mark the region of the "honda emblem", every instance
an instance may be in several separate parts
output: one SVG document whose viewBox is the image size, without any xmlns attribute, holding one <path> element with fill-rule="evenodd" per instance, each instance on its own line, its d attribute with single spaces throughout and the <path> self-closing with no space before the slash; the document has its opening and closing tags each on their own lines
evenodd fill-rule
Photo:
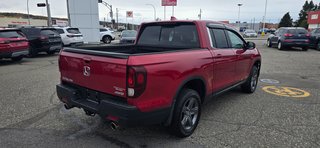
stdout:
<svg viewBox="0 0 320 148">
<path fill-rule="evenodd" d="M 84 76 L 90 76 L 90 67 L 88 66 L 84 66 L 83 73 Z"/>
</svg>

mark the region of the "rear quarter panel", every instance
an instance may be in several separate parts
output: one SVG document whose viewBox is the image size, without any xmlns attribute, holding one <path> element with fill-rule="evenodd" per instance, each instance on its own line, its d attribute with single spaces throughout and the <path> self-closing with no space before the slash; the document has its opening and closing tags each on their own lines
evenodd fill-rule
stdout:
<svg viewBox="0 0 320 148">
<path fill-rule="evenodd" d="M 137 56 L 130 56 L 128 62 L 128 66 L 139 66 L 143 65 L 147 71 L 147 81 L 146 88 L 144 92 L 139 98 L 133 99 L 128 99 L 129 104 L 132 104 L 136 106 L 142 111 L 148 111 L 171 106 L 174 97 L 183 81 L 191 77 L 200 77 L 207 82 L 205 82 L 207 94 L 212 88 L 212 72 L 213 70 L 211 65 L 212 63 L 212 58 L 211 54 L 208 49 L 197 49 L 191 50 L 156 54 Z"/>
</svg>

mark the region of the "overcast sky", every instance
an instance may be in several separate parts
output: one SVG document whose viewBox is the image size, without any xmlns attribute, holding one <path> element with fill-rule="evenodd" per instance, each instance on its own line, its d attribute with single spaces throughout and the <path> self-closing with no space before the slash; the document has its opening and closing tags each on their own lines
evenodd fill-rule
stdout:
<svg viewBox="0 0 320 148">
<path fill-rule="evenodd" d="M 201 8 L 203 12 L 201 17 L 204 19 L 219 21 L 228 20 L 231 22 L 235 22 L 238 17 L 238 3 L 242 3 L 240 16 L 240 20 L 250 22 L 255 18 L 256 22 L 262 21 L 264 13 L 265 0 L 178 0 L 178 5 L 175 9 L 175 16 L 179 19 L 198 19 L 198 15 Z M 152 4 L 156 7 L 157 17 L 163 20 L 164 14 L 164 9 L 161 5 L 161 0 L 103 0 L 114 6 L 113 7 L 115 13 L 115 8 L 119 8 L 119 22 L 125 22 L 125 12 L 131 10 L 134 14 L 134 19 L 129 19 L 126 21 L 130 22 L 139 23 L 145 21 L 153 21 L 153 7 L 145 5 L 148 4 Z M 297 19 L 299 11 L 300 11 L 305 0 L 268 0 L 268 4 L 266 22 L 278 22 L 286 12 L 290 12 L 290 13 L 294 20 Z M 27 0 L 0 0 L 0 12 L 14 12 L 27 13 Z M 67 17 L 67 11 L 66 0 L 50 0 L 52 17 Z M 29 0 L 30 14 L 42 15 L 46 15 L 46 8 L 39 8 L 35 5 L 38 3 L 45 2 L 45 0 Z M 99 14 L 100 20 L 107 19 L 105 20 L 110 20 L 109 16 L 106 17 L 109 11 L 103 4 L 99 4 Z M 167 6 L 167 19 L 172 15 L 172 8 Z M 318 4 L 320 0 L 312 0 Z"/>
</svg>

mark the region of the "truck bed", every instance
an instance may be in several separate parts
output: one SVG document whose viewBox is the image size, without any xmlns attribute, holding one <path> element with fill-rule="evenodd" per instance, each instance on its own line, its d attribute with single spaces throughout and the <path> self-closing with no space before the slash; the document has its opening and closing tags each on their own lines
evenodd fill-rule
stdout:
<svg viewBox="0 0 320 148">
<path fill-rule="evenodd" d="M 65 48 L 64 51 L 69 52 L 85 54 L 103 56 L 107 57 L 122 58 L 128 58 L 128 56 L 133 55 L 150 54 L 155 53 L 168 52 L 172 52 L 182 50 L 186 50 L 189 48 L 183 47 L 149 47 L 145 46 L 129 45 L 120 45 L 116 46 L 85 46 L 74 48 Z M 191 48 L 190 48 L 188 49 L 193 49 Z"/>
</svg>

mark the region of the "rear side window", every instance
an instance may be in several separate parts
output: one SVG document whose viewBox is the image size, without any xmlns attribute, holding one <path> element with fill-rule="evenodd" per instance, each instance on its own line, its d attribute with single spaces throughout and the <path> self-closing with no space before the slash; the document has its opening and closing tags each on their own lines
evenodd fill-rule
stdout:
<svg viewBox="0 0 320 148">
<path fill-rule="evenodd" d="M 159 24 L 147 26 L 143 28 L 137 45 L 152 46 L 166 47 L 171 48 L 169 47 L 176 48 L 200 48 L 200 47 L 197 30 L 195 25 L 192 23 L 178 23 L 174 24 Z"/>
<path fill-rule="evenodd" d="M 212 39 L 214 43 L 215 41 L 215 44 L 214 44 L 216 48 L 228 48 L 228 44 L 227 39 L 225 33 L 223 29 L 211 29 Z"/>
<path fill-rule="evenodd" d="M 67 29 L 66 29 L 68 33 L 75 34 L 80 34 L 80 32 L 78 28 L 69 28 Z"/>
<path fill-rule="evenodd" d="M 21 32 L 17 31 L 2 31 L 4 32 L 0 32 L 0 38 L 19 38 L 24 37 Z"/>
</svg>

